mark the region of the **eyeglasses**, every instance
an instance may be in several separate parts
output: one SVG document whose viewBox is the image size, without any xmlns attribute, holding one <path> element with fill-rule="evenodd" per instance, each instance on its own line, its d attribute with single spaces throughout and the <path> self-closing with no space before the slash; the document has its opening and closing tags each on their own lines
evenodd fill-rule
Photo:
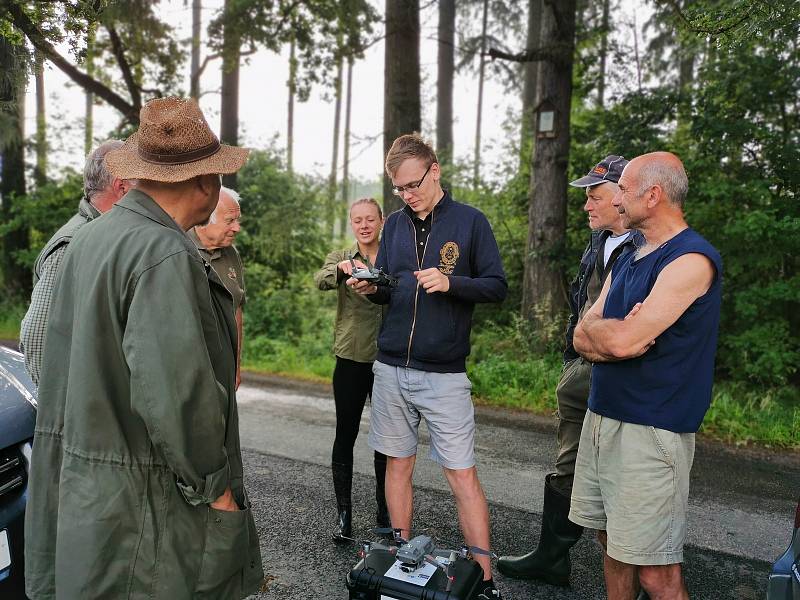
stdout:
<svg viewBox="0 0 800 600">
<path fill-rule="evenodd" d="M 421 186 L 426 176 L 434 163 L 431 163 L 419 181 L 410 183 L 403 186 L 392 186 L 392 193 L 397 196 L 401 196 L 404 192 L 408 191 L 412 192 L 417 189 Z"/>
</svg>

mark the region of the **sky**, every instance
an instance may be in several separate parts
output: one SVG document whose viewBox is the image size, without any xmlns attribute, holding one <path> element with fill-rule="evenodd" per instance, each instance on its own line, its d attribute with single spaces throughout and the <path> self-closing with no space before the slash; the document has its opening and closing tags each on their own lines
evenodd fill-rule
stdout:
<svg viewBox="0 0 800 600">
<path fill-rule="evenodd" d="M 281 55 L 261 50 L 247 59 L 240 72 L 240 144 L 249 147 L 286 149 L 288 54 L 287 47 Z M 363 59 L 354 65 L 350 177 L 373 181 L 382 174 L 383 68 L 383 43 L 370 46 Z M 82 169 L 83 150 L 84 92 L 49 62 L 44 76 L 47 97 L 48 139 L 51 165 L 59 170 L 68 167 Z M 295 104 L 294 170 L 307 174 L 328 176 L 332 152 L 334 104 L 323 97 L 326 90 L 315 88 L 307 102 Z M 503 125 L 520 106 L 519 94 L 507 92 L 497 77 L 489 77 L 485 83 L 482 135 L 482 174 L 490 180 L 503 163 L 503 148 L 508 134 Z M 435 2 L 423 2 L 420 58 L 422 74 L 422 107 L 423 135 L 435 142 L 436 33 L 437 9 Z M 473 156 L 477 108 L 478 80 L 473 71 L 456 74 L 454 89 L 454 142 L 456 158 L 467 161 Z M 201 80 L 201 106 L 212 129 L 219 133 L 220 63 L 217 59 L 208 65 Z M 190 37 L 191 3 L 183 0 L 165 0 L 159 6 L 162 17 L 176 29 L 181 40 Z M 622 23 L 620 36 L 631 39 L 635 18 L 638 31 L 651 11 L 643 0 L 621 0 L 620 10 L 613 15 Z M 99 142 L 118 122 L 117 112 L 106 106 L 95 106 L 95 137 Z M 35 89 L 31 79 L 26 98 L 26 135 L 32 135 L 35 129 Z M 220 8 L 223 0 L 204 0 L 204 26 Z M 184 69 L 187 90 L 189 73 L 188 59 Z M 625 78 L 620 78 L 615 85 L 627 86 Z M 383 1 L 373 0 L 382 12 Z M 342 153 L 339 149 L 340 174 Z"/>
</svg>

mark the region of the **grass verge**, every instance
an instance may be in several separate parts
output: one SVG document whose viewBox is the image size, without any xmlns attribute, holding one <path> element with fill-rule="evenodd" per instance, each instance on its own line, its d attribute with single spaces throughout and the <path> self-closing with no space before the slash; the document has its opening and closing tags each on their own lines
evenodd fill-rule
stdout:
<svg viewBox="0 0 800 600">
<path fill-rule="evenodd" d="M 702 434 L 732 445 L 756 445 L 779 449 L 800 450 L 800 401 L 796 387 L 783 390 L 755 390 L 739 383 L 719 382 L 714 387 L 714 397 L 701 429 Z M 473 393 L 477 403 L 529 411 L 550 416 L 556 412 L 555 390 L 562 367 L 561 357 L 555 353 L 539 356 L 526 356 L 525 351 L 511 350 L 516 344 L 506 338 L 505 343 L 488 345 L 479 336 L 468 364 L 468 373 L 473 384 Z M 257 371 L 325 382 L 330 381 L 335 361 L 328 344 L 321 342 L 320 337 L 308 333 L 293 342 L 260 338 L 246 342 L 244 368 Z"/>
<path fill-rule="evenodd" d="M 24 303 L 16 301 L 5 300 L 0 302 L 0 339 L 15 340 L 19 338 L 19 331 L 20 323 L 25 314 L 27 308 Z"/>
</svg>

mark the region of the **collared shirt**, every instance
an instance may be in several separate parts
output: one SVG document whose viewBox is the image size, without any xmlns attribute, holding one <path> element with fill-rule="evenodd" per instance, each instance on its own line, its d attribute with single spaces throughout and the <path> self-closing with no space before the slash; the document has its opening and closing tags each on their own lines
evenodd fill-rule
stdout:
<svg viewBox="0 0 800 600">
<path fill-rule="evenodd" d="M 374 362 L 377 352 L 376 340 L 386 307 L 371 303 L 364 295 L 355 293 L 345 282 L 347 278 L 337 267 L 340 262 L 352 258 L 366 263 L 365 257 L 360 254 L 357 242 L 348 249 L 335 251 L 328 254 L 321 269 L 315 273 L 314 280 L 320 290 L 337 289 L 337 309 L 335 326 L 333 351 L 336 356 L 358 362 Z"/>
<path fill-rule="evenodd" d="M 207 250 L 200 240 L 194 227 L 186 233 L 194 243 L 203 259 L 209 263 L 233 297 L 234 307 L 238 309 L 244 305 L 246 301 L 243 264 L 240 256 L 235 246 L 230 246 Z"/>
<path fill-rule="evenodd" d="M 420 219 L 415 214 L 412 218 L 416 234 L 416 247 L 419 264 L 422 264 L 426 244 L 432 225 L 432 218 L 433 212 L 431 212 L 424 219 Z"/>
</svg>

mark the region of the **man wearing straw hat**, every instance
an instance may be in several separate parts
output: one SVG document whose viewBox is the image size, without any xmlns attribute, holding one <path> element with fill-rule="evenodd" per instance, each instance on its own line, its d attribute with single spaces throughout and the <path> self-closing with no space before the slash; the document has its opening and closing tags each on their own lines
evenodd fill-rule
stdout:
<svg viewBox="0 0 800 600">
<path fill-rule="evenodd" d="M 237 335 L 231 296 L 184 232 L 207 221 L 218 200 L 221 174 L 235 173 L 245 162 L 248 150 L 221 145 L 193 100 L 166 98 L 149 101 L 141 110 L 139 130 L 105 159 L 113 176 L 132 181 L 134 186 L 102 220 L 86 224 L 73 239 L 56 282 L 45 343 L 26 521 L 26 593 L 33 599 L 76 598 L 232 599 L 245 597 L 257 589 L 263 577 L 257 534 L 243 482 L 237 411 L 234 394 Z"/>
</svg>

